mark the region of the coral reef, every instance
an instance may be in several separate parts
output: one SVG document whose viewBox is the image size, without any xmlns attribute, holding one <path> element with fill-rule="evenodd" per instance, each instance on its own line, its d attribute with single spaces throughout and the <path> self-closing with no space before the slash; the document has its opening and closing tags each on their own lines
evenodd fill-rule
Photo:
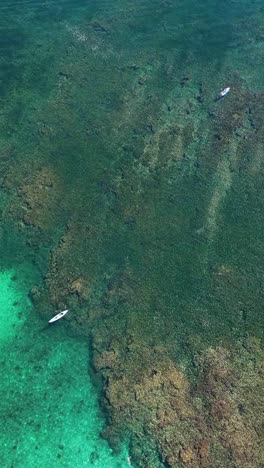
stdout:
<svg viewBox="0 0 264 468">
<path fill-rule="evenodd" d="M 62 187 L 61 182 L 58 176 L 56 175 L 51 167 L 44 167 L 31 175 L 24 181 L 22 186 L 19 190 L 19 195 L 22 197 L 25 204 L 25 213 L 23 216 L 23 222 L 27 225 L 29 224 L 41 229 L 50 229 L 56 225 L 56 217 L 59 211 L 58 207 L 59 203 L 61 211 Z"/>
<path fill-rule="evenodd" d="M 32 65 L 32 78 L 20 77 L 24 91 L 16 95 L 17 82 L 10 90 L 14 105 L 6 95 L 0 117 L 2 144 L 0 150 L 1 188 L 9 200 L 1 216 L 16 225 L 27 246 L 32 250 L 40 272 L 39 284 L 32 288 L 30 296 L 38 311 L 46 321 L 53 309 L 71 308 L 64 321 L 69 332 L 89 336 L 92 340 L 94 369 L 103 382 L 102 404 L 108 419 L 104 435 L 116 449 L 125 437 L 130 441 L 132 457 L 137 467 L 152 468 L 166 467 L 254 468 L 263 464 L 263 378 L 261 345 L 247 336 L 260 336 L 263 317 L 263 162 L 263 95 L 236 54 L 233 44 L 247 39 L 246 61 L 262 49 L 254 42 L 252 34 L 264 35 L 256 13 L 249 14 L 249 26 L 243 23 L 240 13 L 229 39 L 218 16 L 212 21 L 206 4 L 192 2 L 193 19 L 170 1 L 154 2 L 153 20 L 145 22 L 141 1 L 137 0 L 121 9 L 118 3 L 113 8 L 73 22 L 68 18 L 60 22 L 61 35 L 54 43 L 48 42 L 41 56 L 54 58 L 49 86 L 43 85 L 41 99 L 35 100 L 34 92 L 25 106 L 37 66 Z M 225 99 L 214 101 L 223 80 L 232 88 Z M 207 47 L 203 43 L 201 31 L 206 31 Z M 38 37 L 36 48 L 44 45 Z M 219 28 L 219 38 L 215 36 L 215 26 Z"/>
<path fill-rule="evenodd" d="M 94 352 L 94 366 L 104 377 L 105 384 L 103 401 L 108 413 L 108 425 L 103 433 L 115 447 L 126 435 L 130 437 L 132 455 L 137 466 L 158 467 L 164 465 L 174 467 L 187 466 L 194 467 L 243 467 L 252 468 L 264 462 L 262 425 L 263 421 L 264 399 L 260 391 L 264 383 L 263 362 L 263 351 L 258 340 L 250 340 L 231 352 L 223 348 L 207 349 L 197 357 L 197 378 L 191 382 L 185 372 L 176 367 L 166 353 L 166 349 L 154 347 L 153 349 L 131 342 L 122 353 L 122 346 L 116 340 L 108 351 L 99 352 L 96 344 Z M 156 449 L 156 459 L 154 448 L 148 453 L 149 440 Z M 252 346 L 257 357 L 255 363 L 252 362 Z M 140 360 L 141 366 L 137 367 Z"/>
<path fill-rule="evenodd" d="M 228 352 L 222 348 L 208 350 L 202 358 L 202 376 L 200 389 L 206 400 L 209 412 L 208 419 L 214 430 L 225 452 L 230 454 L 230 460 L 236 466 L 252 467 L 262 463 L 264 455 L 262 451 L 263 437 L 262 431 L 264 402 L 263 396 L 259 390 L 263 384 L 264 373 L 262 368 L 263 364 L 263 351 L 259 341 L 251 339 L 233 352 Z M 255 348 L 255 363 L 252 362 L 252 356 L 248 350 Z"/>
<path fill-rule="evenodd" d="M 29 172 L 27 165 L 21 163 L 20 172 L 14 166 L 10 166 L 6 175 L 3 181 L 3 188 L 13 192 L 13 199 L 11 199 L 7 213 L 10 218 L 16 221 L 18 226 L 22 229 L 26 226 L 33 229 L 38 232 L 49 233 L 55 230 L 59 216 L 63 211 L 63 204 L 62 200 L 63 186 L 62 180 L 60 179 L 51 165 L 45 165 L 41 166 L 38 162 L 32 165 Z"/>
<path fill-rule="evenodd" d="M 120 356 L 120 351 L 108 351 L 98 354 L 95 350 L 94 363 L 96 369 L 103 373 L 106 379 L 105 396 L 104 400 L 110 415 L 109 424 L 104 433 L 114 445 L 123 434 L 132 434 L 132 445 L 139 456 L 138 460 L 139 466 L 151 466 L 145 456 L 143 452 L 148 439 L 153 440 L 154 445 L 158 445 L 161 458 L 173 467 L 178 459 L 180 450 L 197 438 L 198 444 L 199 432 L 194 426 L 195 413 L 190 397 L 190 389 L 187 379 L 181 371 L 174 367 L 172 362 L 165 358 L 166 350 L 161 348 L 151 350 L 131 343 L 128 347 L 126 356 Z M 141 369 L 135 364 L 139 352 L 141 356 Z M 142 447 L 139 446 L 137 441 L 141 441 Z"/>
</svg>

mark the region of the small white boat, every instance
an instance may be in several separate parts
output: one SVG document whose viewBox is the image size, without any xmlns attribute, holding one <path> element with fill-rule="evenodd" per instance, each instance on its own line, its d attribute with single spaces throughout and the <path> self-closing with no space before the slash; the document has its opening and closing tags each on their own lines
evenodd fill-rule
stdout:
<svg viewBox="0 0 264 468">
<path fill-rule="evenodd" d="M 65 310 L 61 312 L 56 315 L 51 319 L 50 318 L 49 323 L 52 323 L 60 319 L 66 315 L 69 310 L 67 310 L 69 309 Z"/>
<path fill-rule="evenodd" d="M 221 91 L 219 95 L 220 97 L 224 97 L 225 95 L 229 93 L 230 89 L 230 87 L 227 87 L 225 88 Z"/>
</svg>

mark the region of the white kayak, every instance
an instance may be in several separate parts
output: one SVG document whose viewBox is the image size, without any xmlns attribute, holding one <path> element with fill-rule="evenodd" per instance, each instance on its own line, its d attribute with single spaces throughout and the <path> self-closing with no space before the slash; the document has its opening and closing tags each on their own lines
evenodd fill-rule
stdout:
<svg viewBox="0 0 264 468">
<path fill-rule="evenodd" d="M 50 318 L 49 323 L 55 322 L 56 321 L 60 319 L 66 315 L 69 310 L 68 309 L 61 312 L 56 315 L 51 319 Z"/>
<path fill-rule="evenodd" d="M 227 94 L 229 93 L 230 89 L 230 87 L 227 87 L 225 88 L 221 91 L 219 96 L 222 97 L 223 97 Z"/>
</svg>

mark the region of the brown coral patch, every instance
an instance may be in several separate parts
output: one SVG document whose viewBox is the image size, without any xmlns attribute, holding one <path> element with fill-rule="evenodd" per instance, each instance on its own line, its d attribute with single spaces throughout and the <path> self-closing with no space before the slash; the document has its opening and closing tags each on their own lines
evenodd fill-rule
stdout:
<svg viewBox="0 0 264 468">
<path fill-rule="evenodd" d="M 181 466 L 217 468 L 240 467 L 253 468 L 264 461 L 262 428 L 264 401 L 260 391 L 264 378 L 262 365 L 264 352 L 260 350 L 258 343 L 252 343 L 258 356 L 257 364 L 252 368 L 251 354 L 242 347 L 229 351 L 221 347 L 215 349 L 211 348 L 202 353 L 197 362 L 200 384 L 191 384 L 184 371 L 177 367 L 162 348 L 149 348 L 143 345 L 136 344 L 133 340 L 124 348 L 120 341 L 116 340 L 111 343 L 108 351 L 101 351 L 97 346 L 94 352 L 94 366 L 105 377 L 104 398 L 104 405 L 108 411 L 109 419 L 104 434 L 114 445 L 126 434 L 130 434 L 132 453 L 136 457 L 137 467 L 167 465 L 175 468 Z M 146 447 L 150 440 L 157 451 L 157 462 L 151 462 Z"/>
<path fill-rule="evenodd" d="M 28 176 L 19 189 L 19 193 L 22 198 L 22 202 L 24 205 L 24 213 L 22 219 L 25 224 L 34 226 L 44 230 L 53 228 L 56 224 L 56 216 L 62 208 L 61 204 L 62 198 L 62 184 L 59 178 L 50 166 L 45 166 Z"/>
<path fill-rule="evenodd" d="M 185 465 L 187 465 L 191 463 L 195 460 L 196 456 L 195 450 L 191 447 L 187 447 L 189 448 L 182 448 L 179 453 L 179 457 L 181 462 Z"/>
<path fill-rule="evenodd" d="M 197 414 L 192 402 L 190 383 L 182 371 L 176 367 L 166 355 L 164 349 L 149 348 L 132 343 L 128 347 L 127 360 L 124 364 L 121 348 L 100 353 L 95 352 L 94 365 L 99 370 L 107 377 L 107 383 L 105 387 L 105 404 L 111 414 L 107 431 L 107 437 L 114 441 L 118 432 L 129 432 L 142 439 L 142 446 L 148 438 L 156 441 L 159 448 L 160 457 L 170 466 L 175 466 L 181 460 L 188 460 L 197 467 L 202 454 L 195 447 L 202 438 L 200 430 L 201 424 L 205 431 L 205 425 L 201 420 L 197 423 Z M 140 352 L 141 365 L 139 370 L 136 364 Z M 191 447 L 187 451 L 182 447 Z"/>
<path fill-rule="evenodd" d="M 89 284 L 88 283 L 84 278 L 80 277 L 79 277 L 72 282 L 69 287 L 69 291 L 74 294 L 74 293 L 78 295 L 79 297 L 84 299 L 88 299 L 90 292 Z"/>
</svg>

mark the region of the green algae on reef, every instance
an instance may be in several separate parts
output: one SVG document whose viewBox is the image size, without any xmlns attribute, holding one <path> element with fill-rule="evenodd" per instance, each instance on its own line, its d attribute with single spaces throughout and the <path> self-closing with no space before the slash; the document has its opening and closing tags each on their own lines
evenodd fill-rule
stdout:
<svg viewBox="0 0 264 468">
<path fill-rule="evenodd" d="M 7 35 L 3 46 L 0 126 L 1 130 L 0 157 L 3 225 L 16 239 L 7 240 L 11 246 L 19 240 L 38 271 L 30 292 L 35 311 L 48 321 L 51 311 L 66 307 L 72 310 L 63 323 L 68 333 L 91 339 L 93 369 L 102 379 L 102 403 L 107 418 L 104 435 L 116 449 L 128 438 L 134 466 L 153 468 L 164 466 L 202 466 L 211 468 L 254 467 L 263 464 L 263 434 L 261 428 L 263 411 L 262 372 L 264 242 L 263 237 L 263 101 L 263 8 L 261 2 L 206 2 L 146 0 L 127 3 L 115 0 L 100 4 L 77 2 L 40 4 L 30 3 L 22 15 L 19 5 L 13 4 L 12 23 L 1 19 Z M 231 86 L 229 95 L 215 103 L 220 88 Z M 4 262 L 5 272 L 11 263 L 7 254 Z"/>
</svg>

